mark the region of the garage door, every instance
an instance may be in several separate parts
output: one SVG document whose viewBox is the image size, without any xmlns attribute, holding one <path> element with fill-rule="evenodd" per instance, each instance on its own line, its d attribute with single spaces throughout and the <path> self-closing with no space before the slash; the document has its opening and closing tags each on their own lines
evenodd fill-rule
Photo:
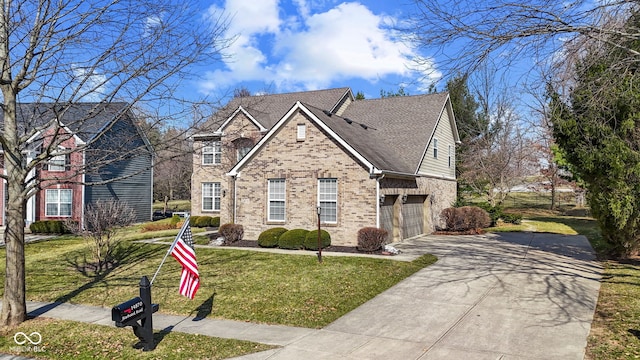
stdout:
<svg viewBox="0 0 640 360">
<path fill-rule="evenodd" d="M 393 206 L 398 196 L 386 195 L 380 209 L 380 221 L 381 227 L 388 231 L 388 235 L 387 242 L 393 242 Z"/>
<path fill-rule="evenodd" d="M 424 215 L 423 206 L 426 198 L 425 196 L 409 195 L 406 202 L 402 204 L 403 228 L 403 239 L 423 234 L 424 230 Z"/>
</svg>

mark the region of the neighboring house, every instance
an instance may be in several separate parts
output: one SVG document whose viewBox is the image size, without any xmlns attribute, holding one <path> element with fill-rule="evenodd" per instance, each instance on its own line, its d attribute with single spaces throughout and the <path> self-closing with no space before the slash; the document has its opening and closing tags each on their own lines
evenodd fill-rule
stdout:
<svg viewBox="0 0 640 360">
<path fill-rule="evenodd" d="M 193 136 L 195 149 L 192 183 L 192 214 L 197 215 L 221 216 L 221 223 L 232 222 L 243 225 L 246 238 L 255 240 L 263 230 L 274 227 L 315 229 L 317 225 L 317 206 L 321 209 L 321 226 L 331 234 L 333 245 L 357 245 L 357 231 L 364 227 L 381 227 L 389 230 L 389 241 L 395 241 L 421 234 L 433 232 L 440 222 L 440 210 L 452 205 L 456 198 L 455 146 L 459 139 L 448 93 L 364 100 L 355 100 L 350 88 L 327 90 L 235 98 L 209 122 L 209 128 Z"/>
<path fill-rule="evenodd" d="M 152 178 L 153 150 L 126 103 L 116 103 L 34 104 L 18 104 L 17 114 L 20 131 L 39 129 L 31 138 L 25 151 L 27 162 L 42 154 L 50 154 L 47 161 L 29 174 L 29 178 L 37 179 L 42 189 L 29 199 L 26 206 L 26 219 L 27 225 L 35 221 L 72 219 L 83 223 L 85 207 L 102 200 L 118 200 L 126 202 L 135 212 L 135 221 L 150 221 L 152 214 Z M 5 224 L 6 182 L 0 187 L 0 222 Z"/>
</svg>

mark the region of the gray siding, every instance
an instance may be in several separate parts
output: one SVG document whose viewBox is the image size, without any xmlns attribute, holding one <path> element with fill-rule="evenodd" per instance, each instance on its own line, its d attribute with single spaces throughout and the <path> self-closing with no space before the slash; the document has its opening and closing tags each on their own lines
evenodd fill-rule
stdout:
<svg viewBox="0 0 640 360">
<path fill-rule="evenodd" d="M 85 181 L 88 185 L 85 189 L 85 206 L 95 203 L 100 200 L 117 200 L 125 202 L 135 210 L 137 222 L 150 221 L 152 216 L 152 155 L 134 124 L 128 119 L 121 119 L 114 126 L 92 144 L 91 150 L 87 152 L 87 162 L 90 166 L 92 161 L 98 163 L 103 161 L 104 165 L 86 174 Z"/>
<path fill-rule="evenodd" d="M 418 173 L 421 174 L 435 176 L 450 179 L 455 179 L 455 139 L 448 111 L 445 109 L 440 117 L 432 138 L 429 143 L 427 150 L 420 166 Z M 438 157 L 434 158 L 434 151 L 435 139 L 437 139 Z"/>
</svg>

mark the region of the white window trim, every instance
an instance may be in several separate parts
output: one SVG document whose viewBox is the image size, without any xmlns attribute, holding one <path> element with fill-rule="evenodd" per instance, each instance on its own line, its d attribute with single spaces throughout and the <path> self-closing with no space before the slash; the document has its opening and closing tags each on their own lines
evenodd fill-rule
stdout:
<svg viewBox="0 0 640 360">
<path fill-rule="evenodd" d="M 45 217 L 71 217 L 73 213 L 73 189 L 46 189 L 45 194 Z M 71 194 L 69 203 L 63 203 L 70 205 L 70 210 L 68 215 L 61 215 L 61 204 L 63 204 L 61 201 L 61 194 L 63 191 Z M 53 203 L 48 201 L 48 193 L 51 192 L 57 192 L 57 202 Z M 47 206 L 50 204 L 57 204 L 57 214 L 50 214 L 48 211 L 49 207 Z"/>
<path fill-rule="evenodd" d="M 302 123 L 298 123 L 300 124 L 297 124 L 297 140 L 300 141 L 304 141 L 306 138 L 306 124 Z"/>
<path fill-rule="evenodd" d="M 202 200 L 201 207 L 203 212 L 214 211 L 220 211 L 221 205 L 221 184 L 218 182 L 206 182 L 202 183 L 201 190 L 202 191 L 201 196 L 201 202 Z M 211 209 L 205 208 L 205 198 L 211 198 Z M 211 185 L 211 196 L 205 196 L 205 187 Z M 217 196 L 216 193 L 216 186 L 217 188 Z M 217 200 L 217 208 L 216 205 L 216 198 Z"/>
<path fill-rule="evenodd" d="M 286 198 L 287 188 L 286 179 L 282 178 L 276 178 L 272 179 L 268 179 L 267 184 L 267 221 L 272 222 L 286 222 L 286 213 L 287 213 L 286 209 L 287 203 Z M 283 219 L 273 219 L 271 212 L 271 202 L 284 202 L 283 206 L 284 210 Z M 281 181 L 283 184 L 283 194 L 282 192 L 283 198 L 281 199 L 272 199 L 271 184 L 274 181 Z"/>
<path fill-rule="evenodd" d="M 336 214 L 335 215 L 335 221 L 321 221 L 321 223 L 328 224 L 337 224 L 339 216 L 338 211 L 338 178 L 319 178 L 317 182 L 317 206 L 321 207 L 321 188 L 320 183 L 323 181 L 332 180 L 335 184 L 335 200 L 323 200 L 322 202 L 330 202 L 335 203 Z M 321 218 L 322 218 L 322 213 L 320 214 Z"/>
<path fill-rule="evenodd" d="M 222 156 L 221 142 L 219 139 L 214 141 L 206 142 L 202 148 L 202 165 L 213 165 L 220 164 Z M 206 161 L 206 155 L 211 155 L 211 162 Z"/>
</svg>

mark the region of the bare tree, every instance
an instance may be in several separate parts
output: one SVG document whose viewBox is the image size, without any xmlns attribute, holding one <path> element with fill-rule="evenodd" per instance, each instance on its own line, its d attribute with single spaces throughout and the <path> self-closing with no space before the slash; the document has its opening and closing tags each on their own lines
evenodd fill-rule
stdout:
<svg viewBox="0 0 640 360">
<path fill-rule="evenodd" d="M 82 229 L 79 224 L 71 221 L 66 222 L 66 225 L 73 233 L 81 235 L 89 242 L 94 261 L 93 267 L 97 274 L 108 268 L 112 264 L 114 253 L 119 242 L 117 235 L 122 228 L 131 225 L 134 219 L 134 212 L 132 208 L 128 206 L 126 202 L 111 200 L 109 201 L 98 201 L 96 204 L 88 205 L 85 211 L 85 225 Z"/>
<path fill-rule="evenodd" d="M 494 1 L 414 0 L 416 11 L 409 21 L 403 25 L 410 41 L 432 54 L 437 50 L 446 56 L 447 62 L 439 64 L 443 70 L 468 72 L 490 59 L 503 61 L 502 65 L 508 65 L 521 59 L 534 60 L 533 66 L 543 66 L 557 55 L 561 55 L 567 43 L 586 38 L 594 42 L 605 43 L 621 48 L 634 57 L 640 56 L 640 51 L 621 39 L 634 40 L 640 36 L 640 29 L 622 28 L 620 19 L 625 19 L 630 13 L 639 9 L 637 1 L 625 0 L 601 1 L 578 0 L 567 2 L 551 0 L 534 0 L 523 2 L 500 0 Z"/>
<path fill-rule="evenodd" d="M 1 177 L 7 181 L 8 199 L 6 206 L 6 274 L 0 324 L 15 325 L 26 319 L 24 234 L 26 201 L 48 182 L 76 181 L 76 177 L 43 179 L 28 175 L 55 156 L 59 146 L 73 135 L 64 129 L 73 128 L 81 129 L 90 122 L 91 113 L 77 118 L 64 116 L 77 102 L 90 101 L 100 104 L 122 101 L 127 103 L 122 112 L 144 109 L 156 112 L 154 127 L 179 118 L 183 109 L 190 108 L 178 103 L 179 97 L 175 92 L 180 82 L 190 76 L 190 65 L 206 61 L 218 61 L 227 42 L 222 38 L 226 22 L 220 14 L 205 19 L 198 11 L 198 3 L 180 0 L 140 0 L 122 1 L 114 0 L 60 1 L 44 0 L 36 2 L 2 0 L 0 10 L 0 88 L 2 92 L 3 128 L 0 136 L 6 173 Z M 18 102 L 57 103 L 52 121 L 25 123 L 17 113 Z M 115 150 L 103 156 L 93 154 L 95 161 L 88 165 L 94 169 L 135 155 L 138 148 L 118 154 L 116 141 L 127 141 L 123 133 L 121 139 L 113 139 Z M 32 139 L 38 136 L 47 138 L 37 156 L 26 158 Z M 101 129 L 95 138 L 105 142 L 99 137 L 112 129 Z M 77 167 L 78 174 L 92 169 Z M 83 151 L 82 145 L 73 151 Z"/>
<path fill-rule="evenodd" d="M 492 206 L 502 203 L 513 187 L 523 182 L 525 176 L 532 173 L 531 165 L 532 159 L 530 148 L 531 143 L 524 129 L 525 123 L 515 108 L 513 94 L 499 90 L 501 80 L 496 78 L 496 70 L 486 67 L 470 78 L 470 90 L 475 93 L 480 108 L 478 117 L 488 124 L 477 135 L 467 138 L 460 156 L 464 172 L 460 174 L 460 180 L 471 188 L 474 193 L 486 195 Z"/>
</svg>

